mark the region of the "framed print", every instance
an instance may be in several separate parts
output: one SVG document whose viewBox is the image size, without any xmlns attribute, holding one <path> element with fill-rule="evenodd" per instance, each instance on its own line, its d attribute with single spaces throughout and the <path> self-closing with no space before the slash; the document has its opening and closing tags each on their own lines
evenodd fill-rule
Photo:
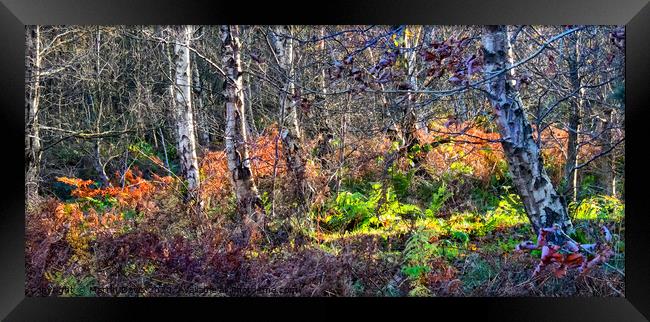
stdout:
<svg viewBox="0 0 650 322">
<path fill-rule="evenodd" d="M 1 92 L 7 139 L 5 174 L 8 188 L 0 222 L 2 267 L 0 312 L 8 321 L 138 319 L 155 313 L 183 318 L 206 311 L 294 315 L 292 307 L 314 305 L 314 312 L 338 310 L 339 305 L 376 313 L 395 310 L 505 320 L 648 320 L 647 218 L 643 203 L 647 172 L 644 162 L 647 90 L 647 1 L 624 2 L 584 1 L 419 2 L 314 3 L 315 9 L 299 4 L 132 2 L 4 1 L 0 9 L 4 53 Z M 24 152 L 24 175 L 17 174 L 19 148 Z"/>
</svg>

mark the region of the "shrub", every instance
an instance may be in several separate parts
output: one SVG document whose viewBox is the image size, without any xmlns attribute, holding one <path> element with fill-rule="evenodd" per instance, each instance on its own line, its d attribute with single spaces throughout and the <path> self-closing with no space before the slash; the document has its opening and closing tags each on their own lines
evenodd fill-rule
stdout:
<svg viewBox="0 0 650 322">
<path fill-rule="evenodd" d="M 495 209 L 497 207 L 500 200 L 499 196 L 494 190 L 500 185 L 495 182 L 488 185 L 488 189 L 481 187 L 476 187 L 472 189 L 470 197 L 474 205 L 476 205 L 477 209 L 481 211 L 487 211 Z M 494 181 L 496 179 L 491 179 Z"/>
<path fill-rule="evenodd" d="M 447 240 L 438 240 L 438 234 L 434 231 L 420 228 L 413 233 L 406 243 L 403 253 L 404 259 L 401 272 L 410 280 L 411 290 L 408 296 L 429 296 L 440 291 L 447 293 L 457 286 L 457 280 L 452 280 L 457 272 L 454 267 L 450 265 L 448 261 L 456 259 L 459 255 L 460 251 L 457 243 Z"/>
<path fill-rule="evenodd" d="M 583 178 L 580 183 L 579 192 L 579 196 L 582 197 L 587 197 L 595 195 L 597 192 L 597 179 L 595 175 L 591 174 L 586 174 Z"/>
<path fill-rule="evenodd" d="M 437 252 L 436 246 L 429 241 L 435 236 L 430 230 L 418 229 L 420 230 L 415 231 L 407 241 L 403 252 L 404 260 L 404 264 L 402 271 L 410 280 L 417 281 L 430 271 L 429 262 Z"/>
<path fill-rule="evenodd" d="M 507 195 L 501 196 L 496 209 L 487 212 L 483 231 L 480 232 L 483 233 L 497 229 L 503 229 L 526 223 L 528 222 L 528 218 L 526 217 L 524 208 L 518 195 L 514 194 L 505 194 Z"/>
<path fill-rule="evenodd" d="M 448 169 L 447 174 L 451 176 L 459 174 L 476 178 L 484 182 L 488 181 L 490 176 L 496 171 L 500 169 L 495 166 L 503 157 L 501 148 L 498 142 L 499 137 L 498 133 L 490 133 L 481 129 L 479 125 L 466 122 L 457 126 L 463 130 L 459 133 L 452 131 L 443 124 L 431 124 L 432 130 L 429 134 L 419 133 L 420 140 L 423 145 L 430 144 L 433 148 L 426 152 L 426 166 L 430 169 Z M 438 142 L 443 142 L 446 140 L 453 140 L 453 143 L 447 144 L 434 144 Z"/>
<path fill-rule="evenodd" d="M 614 197 L 602 195 L 592 197 L 581 200 L 579 203 L 572 203 L 569 205 L 569 209 L 572 214 L 574 219 L 587 220 L 607 220 L 620 221 L 624 219 L 625 214 L 624 209 L 625 207 L 623 202 Z"/>
<path fill-rule="evenodd" d="M 353 229 L 362 226 L 368 226 L 371 224 L 378 224 L 378 220 L 374 215 L 378 199 L 372 198 L 367 198 L 359 192 L 352 193 L 350 192 L 344 191 L 339 193 L 335 200 L 334 204 L 330 210 L 334 213 L 325 219 L 325 222 L 333 228 Z"/>
<path fill-rule="evenodd" d="M 84 180 L 76 178 L 67 178 L 63 177 L 57 178 L 57 180 L 75 187 L 71 194 L 72 196 L 77 198 L 77 202 L 81 205 L 87 207 L 89 206 L 104 211 L 110 208 L 133 209 L 141 210 L 151 212 L 156 210 L 155 204 L 151 201 L 162 192 L 174 193 L 168 189 L 173 189 L 172 183 L 175 181 L 172 177 L 160 177 L 154 174 L 151 180 L 144 179 L 141 172 L 136 168 L 132 170 L 127 170 L 123 176 L 124 180 L 124 187 L 120 186 L 117 182 L 112 186 L 101 188 L 95 186 L 92 180 Z M 115 176 L 115 181 L 119 181 L 121 177 L 117 172 Z"/>
<path fill-rule="evenodd" d="M 393 168 L 389 169 L 390 180 L 393 188 L 396 195 L 399 200 L 404 200 L 408 193 L 415 173 L 414 168 L 404 173 Z"/>
<path fill-rule="evenodd" d="M 384 189 L 380 183 L 374 183 L 370 185 L 370 191 L 359 191 L 355 192 L 343 191 L 338 194 L 334 201 L 329 204 L 326 217 L 324 221 L 331 229 L 338 229 L 349 230 L 387 227 L 394 223 L 402 220 L 406 218 L 414 220 L 422 216 L 423 214 L 422 210 L 416 205 L 400 202 L 395 191 L 390 187 Z"/>
</svg>

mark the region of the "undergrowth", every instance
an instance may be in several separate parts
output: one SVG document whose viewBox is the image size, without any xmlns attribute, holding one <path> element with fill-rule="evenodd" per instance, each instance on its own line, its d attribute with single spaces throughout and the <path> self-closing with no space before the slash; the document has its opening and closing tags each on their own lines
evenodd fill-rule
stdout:
<svg viewBox="0 0 650 322">
<path fill-rule="evenodd" d="M 235 213 L 236 199 L 230 190 L 224 152 L 209 152 L 202 157 L 201 168 L 203 213 L 195 213 L 184 204 L 182 184 L 173 172 L 163 171 L 159 153 L 140 143 L 131 150 L 141 158 L 127 172 L 115 173 L 108 187 L 90 179 L 60 177 L 57 182 L 59 194 L 29 207 L 26 216 L 26 287 L 28 295 L 89 296 L 158 296 L 177 295 L 222 296 L 245 295 L 334 296 L 558 296 L 578 295 L 617 296 L 624 294 L 624 278 L 616 270 L 624 271 L 624 202 L 614 197 L 591 194 L 568 206 L 576 231 L 571 237 L 579 243 L 590 243 L 598 238 L 600 225 L 607 225 L 613 234 L 613 255 L 606 266 L 601 266 L 585 275 L 569 272 L 563 279 L 549 275 L 539 280 L 531 279 L 531 273 L 539 261 L 540 251 L 522 253 L 513 251 L 522 240 L 535 239 L 519 197 L 509 189 L 510 182 L 497 145 L 485 144 L 480 150 L 469 146 L 443 144 L 434 148 L 427 140 L 386 169 L 385 160 L 378 157 L 392 147 L 390 141 L 363 142 L 376 147 L 365 152 L 351 151 L 341 186 L 334 186 L 325 163 L 308 163 L 307 177 L 314 192 L 309 214 L 296 212 L 287 195 L 269 192 L 273 184 L 284 192 L 291 183 L 285 176 L 273 177 L 276 130 L 270 129 L 256 141 L 255 167 L 263 207 L 269 218 L 265 234 L 257 243 L 242 245 L 237 242 L 239 220 Z M 275 170 L 282 174 L 286 169 L 281 161 Z M 474 136 L 490 135 L 473 131 Z"/>
</svg>

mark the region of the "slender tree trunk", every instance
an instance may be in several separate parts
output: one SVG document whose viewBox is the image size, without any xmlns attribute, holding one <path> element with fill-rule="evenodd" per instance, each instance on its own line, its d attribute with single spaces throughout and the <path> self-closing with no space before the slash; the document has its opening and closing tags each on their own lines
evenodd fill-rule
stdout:
<svg viewBox="0 0 650 322">
<path fill-rule="evenodd" d="M 189 44 L 192 33 L 192 26 L 178 26 L 174 27 L 175 41 L 174 51 L 175 75 L 175 91 L 176 121 L 178 137 L 178 153 L 180 160 L 182 175 L 186 179 L 188 191 L 193 194 L 200 184 L 198 162 L 196 152 L 196 145 L 194 131 L 194 125 L 191 95 L 191 89 L 190 76 L 191 78 Z"/>
<path fill-rule="evenodd" d="M 201 79 L 198 67 L 198 65 L 195 60 L 192 65 L 193 67 L 193 87 L 196 100 L 196 106 L 194 110 L 197 118 L 197 126 L 196 126 L 199 143 L 202 147 L 207 147 L 209 144 L 209 136 L 207 128 L 205 105 L 205 93 L 204 84 Z"/>
<path fill-rule="evenodd" d="M 324 107 L 324 108 L 318 110 L 319 116 L 322 117 L 322 123 L 321 127 L 320 132 L 324 133 L 326 137 L 328 136 L 332 136 L 333 130 L 333 126 L 330 124 L 331 120 L 330 114 L 328 109 Z M 327 102 L 328 93 L 327 78 L 327 68 L 321 68 L 319 76 L 320 87 L 322 94 L 322 102 Z M 319 43 L 319 50 L 321 55 L 325 59 L 331 55 L 328 48 L 326 48 L 326 43 L 323 39 L 326 34 L 325 26 L 320 27 L 320 38 L 322 39 Z"/>
<path fill-rule="evenodd" d="M 326 104 L 323 104 L 323 108 L 317 109 L 315 111 L 320 121 L 318 130 L 319 134 L 318 142 L 317 155 L 321 165 L 325 167 L 328 161 L 327 157 L 333 150 L 331 142 L 333 138 L 333 131 L 330 122 L 331 119 L 329 111 Z M 321 68 L 319 75 L 320 89 L 322 93 L 320 97 L 320 102 L 323 103 L 327 102 L 328 90 L 326 81 L 327 79 L 326 72 L 326 68 Z M 320 53 L 323 57 L 327 57 L 328 55 L 325 45 L 325 40 L 321 40 L 325 37 L 325 27 L 321 26 L 319 34 L 321 39 L 318 46 Z"/>
<path fill-rule="evenodd" d="M 39 106 L 40 84 L 40 67 L 41 63 L 40 54 L 40 33 L 39 26 L 26 26 L 26 51 L 25 68 L 26 72 L 25 111 L 26 122 L 25 141 L 25 188 L 26 200 L 29 200 L 37 195 L 38 191 L 40 172 L 41 148 L 39 128 Z"/>
<path fill-rule="evenodd" d="M 320 30 L 320 36 L 321 40 L 319 43 L 319 49 L 321 53 L 323 56 L 327 56 L 327 54 L 325 46 L 325 40 L 323 39 L 325 36 L 325 28 L 323 25 Z M 320 74 L 320 82 L 321 90 L 325 96 L 327 94 L 326 77 L 326 68 L 322 68 Z"/>
<path fill-rule="evenodd" d="M 246 100 L 245 100 L 249 121 L 249 133 L 251 137 L 257 137 L 259 134 L 259 132 L 256 125 L 255 120 L 253 109 L 253 94 L 251 82 L 251 77 L 249 73 L 246 76 Z"/>
<path fill-rule="evenodd" d="M 238 26 L 223 25 L 219 28 L 222 44 L 222 62 L 226 75 L 226 80 L 224 84 L 224 94 L 226 101 L 226 119 L 225 140 L 228 168 L 232 175 L 231 177 L 237 200 L 237 206 L 239 213 L 243 216 L 244 222 L 248 229 L 264 228 L 264 213 L 259 194 L 255 183 L 248 151 L 244 96 L 244 88 L 242 78 L 239 32 Z"/>
<path fill-rule="evenodd" d="M 101 159 L 101 154 L 100 145 L 101 139 L 95 139 L 93 145 L 93 154 L 94 152 L 93 163 L 101 184 L 103 187 L 107 187 L 111 184 L 105 170 L 105 165 Z"/>
<path fill-rule="evenodd" d="M 249 121 L 249 127 L 248 128 L 250 137 L 256 137 L 259 133 L 255 121 L 253 110 L 253 104 L 254 104 L 251 78 L 251 74 L 247 72 L 245 80 L 246 87 L 245 94 L 245 103 Z M 250 35 L 251 31 L 249 31 L 249 34 L 246 40 L 246 47 L 253 47 L 253 37 Z M 252 59 L 248 59 L 247 69 L 252 63 Z"/>
<path fill-rule="evenodd" d="M 143 85 L 143 89 L 145 98 L 145 105 L 149 115 L 157 115 L 154 103 L 153 104 L 152 97 L 151 88 Z M 157 135 L 155 130 L 154 125 L 158 123 L 156 117 L 150 118 L 145 116 L 147 125 L 151 128 L 145 131 L 150 133 L 146 134 L 154 141 L 154 147 L 157 151 L 158 147 L 159 149 Z"/>
<path fill-rule="evenodd" d="M 306 161 L 302 152 L 302 140 L 299 126 L 297 105 L 300 99 L 295 88 L 294 55 L 293 40 L 282 35 L 290 35 L 290 30 L 288 26 L 278 26 L 276 29 L 276 34 L 274 38 L 274 47 L 283 76 L 284 82 L 283 86 L 284 90 L 280 92 L 280 116 L 288 115 L 288 125 L 284 126 L 285 120 L 281 120 L 281 127 L 280 135 L 282 142 L 283 153 L 294 180 L 294 194 L 301 200 L 304 206 L 306 202 L 307 185 L 305 171 Z"/>
<path fill-rule="evenodd" d="M 395 119 L 390 111 L 391 105 L 386 96 L 385 91 L 385 87 L 383 83 L 380 83 L 380 88 L 382 93 L 379 93 L 382 104 L 382 117 L 385 115 L 389 123 L 385 131 L 392 141 L 397 141 L 401 144 L 406 142 L 404 137 L 402 136 L 402 132 L 399 125 Z M 368 51 L 371 61 L 375 61 L 375 59 L 371 49 L 368 47 Z"/>
<path fill-rule="evenodd" d="M 159 130 L 161 140 L 161 144 L 163 149 L 165 160 L 165 165 L 166 169 L 171 169 L 170 167 L 168 154 L 167 153 L 167 148 L 164 137 L 164 134 L 161 128 L 157 129 Z"/>
<path fill-rule="evenodd" d="M 579 60 L 578 37 L 576 32 L 568 36 L 569 62 L 568 60 L 569 70 L 569 74 L 572 90 L 577 92 L 570 102 L 570 108 L 568 124 L 568 135 L 566 161 L 564 169 L 564 177 L 567 181 L 567 190 L 570 194 L 571 200 L 577 201 L 577 170 L 574 169 L 577 165 L 578 147 L 578 134 L 580 123 L 580 113 L 582 102 L 582 93 L 580 89 L 581 84 L 578 72 Z"/>
<path fill-rule="evenodd" d="M 602 187 L 604 188 L 604 194 L 609 195 L 615 195 L 615 176 L 614 151 L 611 151 L 602 157 L 601 166 Z M 602 139 L 602 150 L 606 151 L 612 148 L 612 132 L 611 127 L 615 124 L 614 119 L 614 114 L 611 108 L 604 111 L 604 118 L 602 124 L 603 128 Z"/>
<path fill-rule="evenodd" d="M 407 95 L 406 116 L 406 126 L 403 127 L 406 132 L 404 136 L 407 140 L 407 144 L 411 146 L 418 143 L 418 139 L 414 134 L 422 128 L 421 123 L 420 124 L 419 114 L 415 107 L 416 95 L 411 91 L 417 91 L 418 87 L 416 66 L 417 60 L 417 53 L 415 49 L 418 45 L 421 30 L 421 26 L 413 37 L 408 37 L 405 32 L 405 42 L 407 49 L 413 49 L 407 52 L 406 56 L 408 64 L 408 68 L 407 72 L 411 89 Z"/>
<path fill-rule="evenodd" d="M 136 112 L 137 111 L 135 116 L 136 120 L 136 133 L 137 137 L 146 137 L 147 133 L 143 130 L 147 127 L 146 123 L 147 119 L 146 119 L 145 115 L 151 115 L 151 113 L 148 109 L 148 105 L 143 103 L 144 99 L 143 98 L 145 89 L 140 81 L 141 78 L 135 80 L 135 102 L 133 102 Z"/>
<path fill-rule="evenodd" d="M 167 43 L 162 43 L 162 53 L 167 60 L 168 71 L 166 77 L 169 84 L 168 90 L 169 94 L 169 105 L 166 105 L 166 115 L 165 120 L 166 126 L 163 130 L 167 128 L 172 129 L 176 121 L 175 117 L 177 109 L 176 110 L 175 87 L 175 79 L 174 72 L 175 68 L 174 53 L 174 46 Z M 161 35 L 166 35 L 171 41 L 175 41 L 175 30 L 170 26 L 160 30 Z M 171 130 L 168 133 L 171 138 L 170 142 L 178 141 L 177 138 L 177 131 Z"/>
<path fill-rule="evenodd" d="M 430 25 L 427 25 L 423 26 L 423 43 L 425 47 L 429 47 L 435 38 L 435 36 L 434 27 Z"/>
<path fill-rule="evenodd" d="M 522 201 L 528 216 L 535 231 L 557 224 L 569 233 L 573 230 L 572 224 L 560 197 L 553 186 L 544 168 L 541 150 L 532 137 L 532 129 L 527 119 L 521 102 L 516 95 L 516 91 L 506 79 L 506 73 L 502 71 L 507 67 L 508 62 L 507 51 L 507 33 L 505 25 L 488 26 L 482 40 L 485 60 L 484 72 L 486 77 L 492 77 L 498 72 L 498 76 L 491 78 L 486 84 L 486 89 L 497 123 L 501 138 L 502 145 L 512 176 L 514 185 Z"/>
<path fill-rule="evenodd" d="M 104 109 L 103 100 L 104 100 L 101 76 L 102 71 L 101 66 L 102 30 L 98 25 L 97 30 L 95 46 L 96 57 L 95 64 L 95 89 L 94 87 L 95 94 L 91 94 L 91 103 L 92 101 L 91 109 L 95 115 L 94 131 L 98 133 L 101 131 L 101 127 Z M 111 184 L 105 170 L 105 165 L 102 161 L 101 152 L 101 138 L 94 139 L 93 148 L 94 156 L 93 161 L 97 175 L 102 186 L 107 188 Z M 88 90 L 92 93 L 92 88 Z"/>
</svg>

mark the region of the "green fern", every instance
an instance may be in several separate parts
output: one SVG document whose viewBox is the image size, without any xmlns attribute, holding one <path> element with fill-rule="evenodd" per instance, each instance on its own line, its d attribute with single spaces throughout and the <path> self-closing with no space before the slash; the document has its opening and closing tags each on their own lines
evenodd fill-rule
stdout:
<svg viewBox="0 0 650 322">
<path fill-rule="evenodd" d="M 438 213 L 444 204 L 448 199 L 452 197 L 453 193 L 448 190 L 446 184 L 443 182 L 438 188 L 436 192 L 433 193 L 431 201 L 429 206 L 425 212 L 426 217 L 431 218 L 435 217 Z"/>
</svg>

